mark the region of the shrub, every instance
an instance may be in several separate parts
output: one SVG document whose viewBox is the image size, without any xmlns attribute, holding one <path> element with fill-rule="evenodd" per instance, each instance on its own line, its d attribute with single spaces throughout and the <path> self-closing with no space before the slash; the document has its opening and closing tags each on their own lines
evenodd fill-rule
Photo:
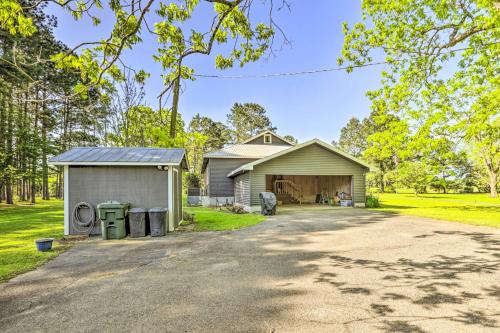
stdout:
<svg viewBox="0 0 500 333">
<path fill-rule="evenodd" d="M 368 195 L 366 198 L 366 207 L 369 208 L 379 208 L 380 206 L 379 198 L 376 196 L 372 195 Z"/>
<path fill-rule="evenodd" d="M 183 213 L 183 220 L 187 223 L 185 224 L 190 224 L 194 223 L 194 214 L 192 214 L 184 210 Z"/>
</svg>

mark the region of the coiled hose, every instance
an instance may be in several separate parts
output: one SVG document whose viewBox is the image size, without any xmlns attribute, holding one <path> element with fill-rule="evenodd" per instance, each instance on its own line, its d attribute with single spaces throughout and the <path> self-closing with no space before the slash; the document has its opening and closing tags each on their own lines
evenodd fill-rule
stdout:
<svg viewBox="0 0 500 333">
<path fill-rule="evenodd" d="M 72 219 L 72 224 L 76 232 L 83 234 L 90 234 L 95 226 L 96 220 L 96 212 L 93 206 L 86 202 L 80 202 L 75 205 L 73 210 Z M 89 209 L 89 214 L 87 219 L 83 220 L 80 214 L 81 209 Z"/>
</svg>

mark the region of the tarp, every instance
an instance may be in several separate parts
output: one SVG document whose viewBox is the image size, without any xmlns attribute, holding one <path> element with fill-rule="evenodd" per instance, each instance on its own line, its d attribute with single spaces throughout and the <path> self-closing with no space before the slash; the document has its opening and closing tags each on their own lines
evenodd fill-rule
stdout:
<svg viewBox="0 0 500 333">
<path fill-rule="evenodd" d="M 261 208 L 262 214 L 267 215 L 273 214 L 275 211 L 276 206 L 277 202 L 275 194 L 271 192 L 260 192 L 259 195 L 261 202 Z"/>
</svg>

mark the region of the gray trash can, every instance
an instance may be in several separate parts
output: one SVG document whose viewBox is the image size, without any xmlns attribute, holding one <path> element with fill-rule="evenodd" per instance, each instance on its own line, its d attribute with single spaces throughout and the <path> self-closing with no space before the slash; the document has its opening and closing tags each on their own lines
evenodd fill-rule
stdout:
<svg viewBox="0 0 500 333">
<path fill-rule="evenodd" d="M 133 208 L 128 211 L 130 230 L 130 236 L 134 238 L 137 237 L 146 237 L 146 209 L 142 208 Z"/>
<path fill-rule="evenodd" d="M 168 231 L 167 226 L 168 226 L 167 219 L 167 208 L 156 207 L 149 209 L 148 215 L 149 213 L 149 220 L 151 235 L 152 237 L 161 236 L 165 236 L 165 233 Z"/>
</svg>

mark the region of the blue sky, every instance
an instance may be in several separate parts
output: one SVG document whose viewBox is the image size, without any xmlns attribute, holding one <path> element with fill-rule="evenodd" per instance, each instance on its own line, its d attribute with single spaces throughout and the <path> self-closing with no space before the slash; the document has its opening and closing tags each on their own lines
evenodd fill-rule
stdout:
<svg viewBox="0 0 500 333">
<path fill-rule="evenodd" d="M 180 111 L 184 120 L 188 122 L 194 114 L 198 113 L 225 122 L 227 113 L 235 102 L 255 102 L 264 106 L 269 116 L 281 135 L 291 134 L 301 141 L 313 138 L 319 138 L 328 142 L 338 137 L 340 130 L 351 116 L 363 117 L 370 113 L 370 103 L 364 92 L 379 87 L 380 67 L 370 67 L 357 70 L 350 74 L 340 71 L 307 75 L 252 79 L 222 79 L 200 78 L 193 82 L 184 82 L 180 105 Z M 285 47 L 272 58 L 238 68 L 221 71 L 216 70 L 214 64 L 214 56 L 197 56 L 190 59 L 188 64 L 192 66 L 198 74 L 241 75 L 250 75 L 300 71 L 334 67 L 342 45 L 343 37 L 340 24 L 345 21 L 352 24 L 360 20 L 360 2 L 349 0 L 315 0 L 314 2 L 302 0 L 292 0 L 291 12 L 282 11 L 275 16 L 277 21 L 288 37 L 293 43 L 292 47 Z M 146 84 L 146 103 L 156 108 L 158 104 L 156 97 L 162 88 L 161 67 L 150 57 L 156 52 L 157 44 L 153 36 L 144 36 L 143 43 L 125 54 L 124 58 L 128 65 L 152 73 Z M 57 37 L 71 47 L 82 41 L 98 40 L 105 37 L 111 28 L 112 20 L 105 11 L 100 12 L 103 24 L 95 28 L 86 20 L 76 22 L 66 13 L 51 6 L 51 11 L 59 17 L 59 24 L 55 32 Z M 195 23 L 207 22 L 211 14 L 211 9 L 204 5 L 194 17 Z M 263 14 L 260 8 L 256 8 L 255 18 Z M 259 1 L 254 3 L 257 7 L 261 6 Z M 150 24 L 155 22 L 152 16 Z"/>
</svg>

